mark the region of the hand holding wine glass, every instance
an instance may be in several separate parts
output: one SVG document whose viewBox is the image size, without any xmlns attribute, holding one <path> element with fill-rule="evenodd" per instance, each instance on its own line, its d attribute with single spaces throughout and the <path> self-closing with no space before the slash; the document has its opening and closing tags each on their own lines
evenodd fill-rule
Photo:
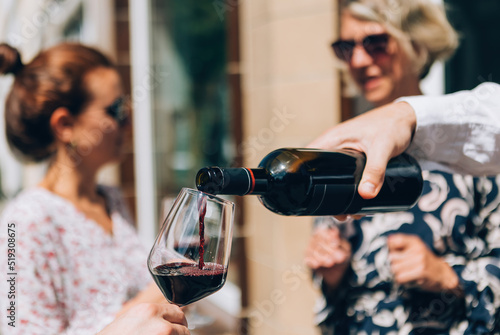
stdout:
<svg viewBox="0 0 500 335">
<path fill-rule="evenodd" d="M 138 335 L 142 334 L 155 335 L 186 335 L 190 334 L 187 325 L 186 319 L 181 309 L 174 305 L 163 303 L 143 303 L 134 306 L 122 315 L 118 317 L 104 329 L 96 335 L 111 335 L 115 334 L 128 335 Z"/>
<path fill-rule="evenodd" d="M 184 188 L 180 192 L 164 222 L 148 258 L 148 267 L 155 281 L 168 301 L 181 307 L 195 302 L 221 289 L 225 283 L 231 247 L 234 206 L 232 202 L 195 190 Z"/>
</svg>

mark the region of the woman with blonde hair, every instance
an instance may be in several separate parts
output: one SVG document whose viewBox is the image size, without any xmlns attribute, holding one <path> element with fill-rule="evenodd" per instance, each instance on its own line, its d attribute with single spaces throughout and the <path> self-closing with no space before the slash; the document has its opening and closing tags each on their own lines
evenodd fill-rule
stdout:
<svg viewBox="0 0 500 335">
<path fill-rule="evenodd" d="M 497 237 L 500 233 L 500 190 L 498 177 L 478 178 L 428 170 L 423 172 L 425 182 L 421 198 L 413 208 L 406 212 L 382 214 L 340 222 L 333 218 L 322 218 L 316 222 L 316 228 L 306 252 L 306 264 L 312 269 L 323 294 L 317 319 L 323 334 L 490 334 L 499 332 L 497 312 L 500 306 L 500 264 Z M 377 108 L 400 97 L 421 95 L 420 82 L 435 61 L 450 56 L 457 46 L 457 35 L 448 22 L 442 7 L 429 0 L 353 0 L 342 3 L 340 39 L 332 44 L 336 56 L 342 60 L 365 99 Z"/>
<path fill-rule="evenodd" d="M 359 1 L 343 1 L 342 12 L 340 39 L 331 45 L 337 57 L 347 65 L 350 75 L 361 91 L 364 98 L 375 106 L 380 106 L 403 96 L 416 95 L 422 94 L 420 87 L 420 80 L 427 76 L 431 67 L 436 61 L 445 59 L 451 55 L 458 46 L 458 39 L 457 34 L 448 22 L 442 9 L 428 0 L 403 1 L 397 0 L 363 0 Z"/>
</svg>

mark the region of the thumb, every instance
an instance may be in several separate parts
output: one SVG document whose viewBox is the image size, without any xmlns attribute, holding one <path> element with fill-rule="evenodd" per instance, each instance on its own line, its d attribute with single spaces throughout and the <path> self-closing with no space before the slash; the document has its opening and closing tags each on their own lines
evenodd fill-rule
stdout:
<svg viewBox="0 0 500 335">
<path fill-rule="evenodd" d="M 387 153 L 371 150 L 373 151 L 366 153 L 366 162 L 362 177 L 358 188 L 358 192 L 362 198 L 367 199 L 371 199 L 375 197 L 380 191 L 383 185 L 386 168 L 390 158 Z"/>
</svg>

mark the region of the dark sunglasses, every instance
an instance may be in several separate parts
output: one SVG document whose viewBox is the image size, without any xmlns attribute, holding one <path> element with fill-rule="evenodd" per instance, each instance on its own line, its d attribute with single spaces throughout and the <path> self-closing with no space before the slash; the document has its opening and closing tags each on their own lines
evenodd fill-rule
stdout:
<svg viewBox="0 0 500 335">
<path fill-rule="evenodd" d="M 119 97 L 109 106 L 105 108 L 107 114 L 121 124 L 126 122 L 128 118 L 128 111 L 125 105 L 125 101 L 124 97 Z"/>
<path fill-rule="evenodd" d="M 361 42 L 359 42 L 352 40 L 339 40 L 335 42 L 331 45 L 337 57 L 342 60 L 346 62 L 350 62 L 352 58 L 353 51 L 357 44 L 361 44 L 365 51 L 372 57 L 387 53 L 387 47 L 389 39 L 389 35 L 386 33 L 381 34 L 367 35 Z"/>
</svg>

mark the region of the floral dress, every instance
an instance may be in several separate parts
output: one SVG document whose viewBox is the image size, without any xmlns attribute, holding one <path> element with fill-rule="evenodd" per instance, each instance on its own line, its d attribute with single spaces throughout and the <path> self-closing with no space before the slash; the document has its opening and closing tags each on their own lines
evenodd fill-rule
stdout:
<svg viewBox="0 0 500 335">
<path fill-rule="evenodd" d="M 424 187 L 422 196 L 414 207 L 407 212 L 380 214 L 347 223 L 338 223 L 332 218 L 320 218 L 315 224 L 336 224 L 351 244 L 353 253 L 350 265 L 337 291 L 330 296 L 323 290 L 324 294 L 318 305 L 317 320 L 323 334 L 395 334 L 500 334 L 499 320 L 500 294 L 500 195 L 499 191 L 500 177 L 479 178 L 435 172 L 424 172 Z M 458 276 L 464 295 L 459 297 L 450 293 L 433 293 L 393 283 L 386 240 L 392 232 L 418 235 L 430 249 L 449 264 Z M 316 278 L 320 284 L 322 278 Z"/>
<path fill-rule="evenodd" d="M 115 188 L 100 186 L 99 191 L 105 196 L 107 205 L 113 224 L 112 235 L 107 233 L 94 221 L 88 218 L 67 200 L 41 188 L 35 188 L 24 191 L 9 204 L 2 213 L 0 224 L 0 254 L 4 255 L 1 262 L 3 270 L 0 274 L 0 291 L 5 293 L 0 300 L 0 310 L 5 311 L 13 303 L 16 309 L 13 325 L 3 312 L 0 321 L 2 334 L 38 334 L 42 335 L 59 334 L 95 334 L 112 321 L 123 304 L 151 282 L 151 278 L 146 268 L 147 252 L 141 245 L 121 196 Z M 14 297 L 7 298 L 6 294 L 10 289 L 7 273 L 7 261 L 8 235 L 9 227 L 14 232 L 15 248 L 15 282 Z"/>
</svg>

